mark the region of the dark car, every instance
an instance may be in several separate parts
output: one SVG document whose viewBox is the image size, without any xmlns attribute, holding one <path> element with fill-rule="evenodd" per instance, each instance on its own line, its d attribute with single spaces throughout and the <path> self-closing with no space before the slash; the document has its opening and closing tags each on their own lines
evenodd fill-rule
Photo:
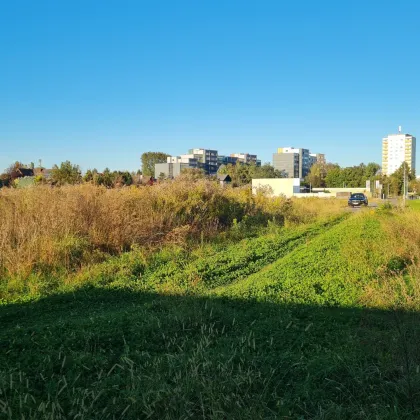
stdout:
<svg viewBox="0 0 420 420">
<path fill-rule="evenodd" d="M 366 196 L 362 193 L 354 193 L 353 195 L 352 193 L 348 201 L 348 205 L 353 207 L 356 206 L 360 206 L 362 205 L 367 206 L 368 204 L 368 200 Z"/>
</svg>

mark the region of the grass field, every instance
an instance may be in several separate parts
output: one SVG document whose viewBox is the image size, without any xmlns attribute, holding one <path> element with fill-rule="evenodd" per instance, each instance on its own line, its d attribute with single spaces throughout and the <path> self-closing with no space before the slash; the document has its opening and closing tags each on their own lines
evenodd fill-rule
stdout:
<svg viewBox="0 0 420 420">
<path fill-rule="evenodd" d="M 420 200 L 408 200 L 408 206 L 413 209 L 419 211 L 420 211 Z"/>
<path fill-rule="evenodd" d="M 3 288 L 3 304 L 0 309 L 0 418 L 97 419 L 190 419 L 415 419 L 420 417 L 420 322 L 419 252 L 420 242 L 419 214 L 413 210 L 365 209 L 356 214 L 336 213 L 298 225 L 271 226 L 250 237 L 235 236 L 235 225 L 228 239 L 190 249 L 168 246 L 148 255 L 136 250 L 116 256 L 65 275 L 44 289 L 18 288 Z"/>
</svg>

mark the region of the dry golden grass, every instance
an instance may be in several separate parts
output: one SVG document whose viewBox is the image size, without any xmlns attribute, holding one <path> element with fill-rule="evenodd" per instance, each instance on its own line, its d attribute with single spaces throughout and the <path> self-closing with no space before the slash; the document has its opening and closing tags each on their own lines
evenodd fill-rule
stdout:
<svg viewBox="0 0 420 420">
<path fill-rule="evenodd" d="M 321 198 L 312 197 L 308 198 L 296 198 L 291 200 L 293 205 L 293 210 L 290 214 L 289 218 L 289 222 L 304 223 L 309 223 L 319 219 L 326 218 L 341 213 L 347 206 L 347 201 L 342 199 L 330 198 Z"/>
<path fill-rule="evenodd" d="M 134 245 L 153 247 L 168 243 L 182 244 L 187 238 L 204 236 L 208 237 L 232 225 L 234 220 L 241 221 L 245 216 L 249 222 L 263 225 L 272 220 L 282 223 L 309 223 L 319 218 L 334 214 L 341 210 L 342 203 L 337 200 L 286 200 L 282 198 L 270 198 L 263 195 L 252 196 L 250 188 L 224 188 L 214 182 L 208 181 L 187 182 L 181 180 L 159 184 L 152 187 L 136 187 L 117 189 L 107 189 L 87 184 L 57 188 L 45 186 L 20 190 L 0 189 L 0 275 L 25 277 L 35 272 L 47 273 L 57 269 L 74 270 L 83 265 L 101 260 L 105 255 L 118 253 L 128 250 Z"/>
<path fill-rule="evenodd" d="M 385 233 L 385 240 L 380 243 L 381 251 L 386 257 L 387 265 L 378 268 L 377 279 L 369 284 L 365 292 L 364 302 L 369 306 L 388 309 L 420 310 L 420 214 L 414 210 L 406 209 L 396 209 L 386 217 L 381 218 L 381 227 Z"/>
</svg>

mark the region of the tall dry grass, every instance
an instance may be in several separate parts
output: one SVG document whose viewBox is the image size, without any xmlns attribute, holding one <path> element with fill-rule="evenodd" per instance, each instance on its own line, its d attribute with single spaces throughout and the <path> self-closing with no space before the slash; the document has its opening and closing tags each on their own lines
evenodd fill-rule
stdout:
<svg viewBox="0 0 420 420">
<path fill-rule="evenodd" d="M 380 243 L 381 251 L 386 257 L 387 264 L 378 268 L 376 280 L 371 282 L 365 290 L 364 303 L 368 306 L 386 309 L 411 310 L 420 311 L 420 212 L 408 209 L 396 209 L 381 217 L 381 227 L 385 233 L 386 239 Z"/>
<path fill-rule="evenodd" d="M 296 223 L 308 222 L 338 211 L 338 205 L 302 200 L 295 203 L 281 198 L 270 198 L 263 195 L 252 196 L 250 188 L 223 188 L 217 183 L 209 181 L 172 181 L 149 187 L 136 187 L 117 189 L 108 189 L 87 184 L 57 188 L 45 186 L 19 190 L 9 189 L 0 189 L 0 274 L 7 276 L 26 276 L 34 272 L 45 273 L 58 268 L 68 270 L 76 269 L 82 265 L 101 260 L 105 255 L 114 254 L 128 250 L 135 244 L 152 247 L 171 242 L 180 242 L 195 236 L 208 237 L 245 218 L 248 222 L 263 225 L 270 219 L 282 223 L 289 221 Z"/>
</svg>

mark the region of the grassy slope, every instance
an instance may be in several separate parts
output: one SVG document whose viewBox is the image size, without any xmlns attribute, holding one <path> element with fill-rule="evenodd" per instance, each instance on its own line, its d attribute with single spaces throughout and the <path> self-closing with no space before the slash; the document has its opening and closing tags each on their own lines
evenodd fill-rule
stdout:
<svg viewBox="0 0 420 420">
<path fill-rule="evenodd" d="M 126 257 L 119 268 L 104 266 L 94 273 L 91 284 L 95 286 L 29 303 L 0 306 L 0 413 L 6 418 L 102 418 L 250 418 L 355 418 L 418 418 L 420 383 L 418 368 L 420 360 L 416 347 L 420 334 L 418 315 L 324 306 L 329 305 L 356 305 L 363 285 L 382 263 L 379 245 L 382 239 L 380 226 L 372 215 L 352 217 L 337 225 L 318 227 L 289 234 L 273 242 L 273 237 L 247 240 L 223 252 L 203 257 L 198 265 L 184 265 L 182 256 L 174 266 L 169 261 L 153 269 Z M 196 294 L 171 296 L 153 291 L 181 291 L 194 280 Z"/>
<path fill-rule="evenodd" d="M 355 217 L 331 228 L 327 233 L 317 236 L 310 242 L 298 248 L 284 258 L 278 260 L 263 270 L 236 283 L 231 286 L 218 290 L 218 294 L 244 298 L 256 298 L 262 300 L 290 303 L 322 304 L 348 306 L 357 306 L 362 288 L 375 274 L 377 267 L 386 262 L 380 250 L 382 242 L 385 238 L 378 219 L 375 215 L 364 215 L 360 217 Z"/>
</svg>

